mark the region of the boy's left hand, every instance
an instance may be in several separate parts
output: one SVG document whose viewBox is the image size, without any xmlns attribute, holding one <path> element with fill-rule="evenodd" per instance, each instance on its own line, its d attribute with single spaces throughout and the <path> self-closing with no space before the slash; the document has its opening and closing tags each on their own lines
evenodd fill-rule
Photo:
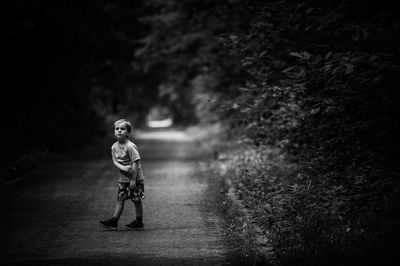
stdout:
<svg viewBox="0 0 400 266">
<path fill-rule="evenodd" d="M 131 165 L 129 165 L 128 168 L 127 168 L 129 173 L 132 173 L 133 169 Z"/>
</svg>

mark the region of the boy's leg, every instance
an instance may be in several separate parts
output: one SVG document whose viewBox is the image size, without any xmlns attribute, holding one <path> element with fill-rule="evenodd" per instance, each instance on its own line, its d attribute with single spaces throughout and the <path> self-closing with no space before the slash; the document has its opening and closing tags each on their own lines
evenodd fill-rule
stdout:
<svg viewBox="0 0 400 266">
<path fill-rule="evenodd" d="M 123 211 L 124 207 L 125 201 L 122 201 L 118 200 L 116 205 L 113 217 L 117 218 L 118 219 L 119 219 Z"/>
<path fill-rule="evenodd" d="M 141 229 L 142 229 L 144 225 L 143 222 L 143 204 L 141 200 L 140 200 L 136 202 L 135 203 L 136 219 L 132 222 L 129 224 L 125 225 L 126 229 L 130 230 Z"/>
<path fill-rule="evenodd" d="M 139 201 L 134 201 L 135 206 L 136 218 L 134 221 L 129 224 L 125 225 L 126 229 L 130 230 L 141 229 L 143 228 L 143 204 L 141 199 L 137 200 Z M 136 182 L 136 186 L 141 189 L 142 192 L 144 192 L 144 185 L 143 180 L 141 180 Z"/>
<path fill-rule="evenodd" d="M 124 204 L 127 197 L 127 191 L 126 189 L 129 183 L 119 183 L 119 187 L 118 191 L 117 202 L 114 213 L 112 218 L 107 220 L 101 221 L 99 221 L 99 225 L 108 229 L 117 230 L 118 226 L 118 221 L 121 215 L 124 208 Z"/>
<path fill-rule="evenodd" d="M 119 183 L 119 187 L 118 191 L 117 202 L 114 213 L 113 217 L 119 219 L 123 211 L 125 202 L 128 196 L 128 191 L 129 183 Z"/>
<path fill-rule="evenodd" d="M 141 200 L 137 201 L 139 202 L 135 202 L 135 209 L 136 215 L 136 219 L 138 222 L 142 222 L 143 214 L 143 204 Z"/>
<path fill-rule="evenodd" d="M 136 219 L 140 224 L 144 224 L 142 223 L 143 215 L 143 205 L 142 200 L 138 200 L 140 201 L 135 202 L 135 205 Z M 140 190 L 141 188 L 142 193 L 144 193 L 144 180 L 138 180 L 136 183 L 137 186 Z"/>
</svg>

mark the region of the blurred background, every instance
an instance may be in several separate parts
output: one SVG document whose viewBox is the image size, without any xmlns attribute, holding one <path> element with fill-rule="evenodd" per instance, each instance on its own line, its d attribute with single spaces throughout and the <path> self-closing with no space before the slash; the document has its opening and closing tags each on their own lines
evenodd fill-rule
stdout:
<svg viewBox="0 0 400 266">
<path fill-rule="evenodd" d="M 330 191 L 335 198 L 346 197 L 345 204 L 354 204 L 347 212 L 358 211 L 367 217 L 376 217 L 367 226 L 381 225 L 379 217 L 394 218 L 399 205 L 398 183 L 400 118 L 399 83 L 400 13 L 397 5 L 384 1 L 298 1 L 202 0 L 72 1 L 16 0 L 3 2 L 0 7 L 2 46 L 2 74 L 0 98 L 1 180 L 5 182 L 46 160 L 48 154 L 75 151 L 111 131 L 113 121 L 122 117 L 130 118 L 136 128 L 152 128 L 220 125 L 228 138 L 237 139 L 255 148 L 269 145 L 280 149 L 294 160 L 301 163 L 316 183 L 336 184 L 340 191 Z M 393 233 L 390 229 L 381 234 L 386 235 Z"/>
<path fill-rule="evenodd" d="M 328 1 L 321 3 L 314 1 L 295 3 L 288 1 L 255 1 L 233 0 L 202 1 L 198 0 L 176 1 L 70 1 L 18 0 L 1 4 L 1 21 L 3 70 L 2 75 L 0 130 L 3 143 L 1 154 L 5 160 L 24 154 L 29 150 L 53 150 L 74 149 L 109 130 L 110 121 L 118 117 L 130 117 L 139 128 L 150 120 L 161 120 L 150 126 L 184 125 L 225 121 L 228 126 L 245 135 L 256 144 L 267 143 L 280 143 L 297 152 L 306 147 L 319 149 L 321 143 L 341 154 L 354 153 L 363 160 L 374 159 L 387 160 L 398 159 L 398 86 L 399 82 L 397 57 L 399 50 L 399 26 L 397 5 L 375 1 Z M 369 152 L 381 153 L 378 157 Z"/>
</svg>

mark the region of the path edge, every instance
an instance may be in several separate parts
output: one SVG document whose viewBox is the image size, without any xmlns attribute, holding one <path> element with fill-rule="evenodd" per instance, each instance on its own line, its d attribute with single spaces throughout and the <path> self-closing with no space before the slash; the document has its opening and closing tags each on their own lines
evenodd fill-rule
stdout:
<svg viewBox="0 0 400 266">
<path fill-rule="evenodd" d="M 236 195 L 236 190 L 231 184 L 225 194 L 228 201 L 227 205 L 230 210 L 234 209 L 239 212 L 240 215 L 243 220 L 250 221 L 252 229 L 255 231 L 255 236 L 252 242 L 252 246 L 257 257 L 255 260 L 255 265 L 269 265 L 273 266 L 278 265 L 277 259 L 269 240 L 267 238 L 268 232 L 266 233 L 261 228 L 255 221 L 249 209 L 244 206 L 243 201 L 239 199 Z M 241 236 L 244 238 L 244 235 Z"/>
</svg>

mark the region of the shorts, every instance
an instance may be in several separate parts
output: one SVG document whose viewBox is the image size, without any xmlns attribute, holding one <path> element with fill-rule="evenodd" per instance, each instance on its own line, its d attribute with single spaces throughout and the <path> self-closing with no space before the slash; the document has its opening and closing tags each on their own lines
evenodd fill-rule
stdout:
<svg viewBox="0 0 400 266">
<path fill-rule="evenodd" d="M 132 198 L 133 194 L 130 190 L 130 182 L 119 182 L 118 190 L 117 201 L 124 201 L 128 199 Z M 136 182 L 136 186 L 140 191 L 142 195 L 144 191 L 144 187 L 143 180 Z"/>
</svg>

